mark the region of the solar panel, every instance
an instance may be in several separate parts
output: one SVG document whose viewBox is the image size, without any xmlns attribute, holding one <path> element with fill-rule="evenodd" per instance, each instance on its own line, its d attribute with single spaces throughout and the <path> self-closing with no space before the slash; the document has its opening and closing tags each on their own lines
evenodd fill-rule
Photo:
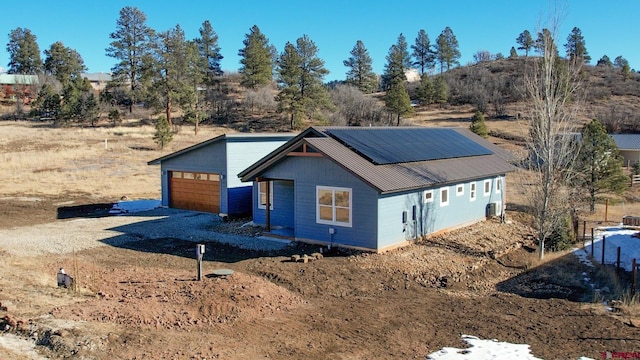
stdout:
<svg viewBox="0 0 640 360">
<path fill-rule="evenodd" d="M 342 129 L 326 129 L 326 133 L 377 165 L 433 160 L 485 155 L 493 154 L 493 152 L 463 135 L 454 129 L 444 128 L 358 128 Z"/>
</svg>

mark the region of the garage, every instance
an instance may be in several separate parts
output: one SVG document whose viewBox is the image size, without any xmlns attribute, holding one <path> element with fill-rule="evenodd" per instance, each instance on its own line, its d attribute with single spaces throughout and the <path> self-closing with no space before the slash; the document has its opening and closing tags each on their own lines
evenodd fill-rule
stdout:
<svg viewBox="0 0 640 360">
<path fill-rule="evenodd" d="M 212 173 L 191 172 L 179 171 L 171 171 L 169 178 L 169 199 L 170 207 L 175 208 L 214 213 L 220 213 L 220 175 Z"/>
</svg>

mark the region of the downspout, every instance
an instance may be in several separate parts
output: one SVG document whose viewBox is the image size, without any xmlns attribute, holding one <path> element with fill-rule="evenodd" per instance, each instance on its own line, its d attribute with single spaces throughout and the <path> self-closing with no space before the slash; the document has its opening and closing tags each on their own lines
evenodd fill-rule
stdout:
<svg viewBox="0 0 640 360">
<path fill-rule="evenodd" d="M 266 218 L 266 229 L 269 233 L 271 231 L 270 220 L 270 205 L 271 207 L 270 200 L 270 181 L 266 181 L 266 195 L 265 208 L 266 214 L 265 212 Z"/>
</svg>

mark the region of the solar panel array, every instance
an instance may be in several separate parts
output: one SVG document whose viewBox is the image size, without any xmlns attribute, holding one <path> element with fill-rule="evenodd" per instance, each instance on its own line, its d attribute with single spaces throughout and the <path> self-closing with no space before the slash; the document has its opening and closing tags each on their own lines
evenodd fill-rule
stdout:
<svg viewBox="0 0 640 360">
<path fill-rule="evenodd" d="M 357 128 L 343 129 L 326 129 L 326 133 L 377 165 L 455 158 L 486 155 L 493 154 L 490 150 L 453 129 L 445 128 Z"/>
</svg>

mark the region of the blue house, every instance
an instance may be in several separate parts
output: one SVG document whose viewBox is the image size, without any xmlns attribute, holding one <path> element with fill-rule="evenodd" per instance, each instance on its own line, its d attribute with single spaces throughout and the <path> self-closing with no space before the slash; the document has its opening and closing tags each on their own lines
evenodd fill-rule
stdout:
<svg viewBox="0 0 640 360">
<path fill-rule="evenodd" d="M 466 129 L 457 128 L 395 127 L 310 127 L 239 174 L 243 182 L 254 181 L 253 210 L 254 223 L 264 225 L 274 234 L 302 242 L 367 250 L 380 252 L 404 245 L 419 237 L 471 224 L 502 213 L 505 201 L 505 176 L 516 169 L 510 164 L 510 154 Z"/>
<path fill-rule="evenodd" d="M 215 213 L 225 216 L 233 216 L 250 214 L 252 206 L 252 183 L 242 183 L 237 175 L 243 169 L 252 164 L 294 136 L 290 134 L 224 134 L 211 139 L 148 162 L 149 165 L 161 165 L 161 171 L 162 205 L 168 207 Z"/>
</svg>

